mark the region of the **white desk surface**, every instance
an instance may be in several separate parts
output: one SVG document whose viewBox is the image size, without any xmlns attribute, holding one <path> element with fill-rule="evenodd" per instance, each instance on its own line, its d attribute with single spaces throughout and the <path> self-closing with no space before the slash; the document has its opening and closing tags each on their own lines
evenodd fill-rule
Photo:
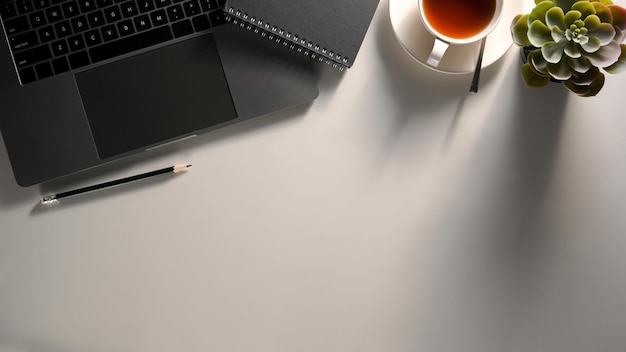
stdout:
<svg viewBox="0 0 626 352">
<path fill-rule="evenodd" d="M 315 102 L 204 135 L 148 155 L 143 155 L 36 187 L 22 188 L 15 185 L 4 147 L 0 148 L 0 352 L 169 352 L 173 351 L 288 352 L 549 351 L 553 352 L 626 351 L 626 114 L 624 110 L 626 75 L 608 75 L 604 90 L 595 98 L 579 98 L 557 85 L 541 90 L 526 89 L 519 77 L 519 52 L 514 48 L 482 74 L 479 94 L 468 95 L 471 75 L 444 76 L 409 59 L 395 39 L 389 22 L 387 0 L 382 0 L 353 69 L 340 74 L 324 66 L 319 69 L 320 96 Z M 170 176 L 71 199 L 52 208 L 37 206 L 39 196 L 146 171 L 182 162 L 194 164 L 186 174 Z"/>
</svg>

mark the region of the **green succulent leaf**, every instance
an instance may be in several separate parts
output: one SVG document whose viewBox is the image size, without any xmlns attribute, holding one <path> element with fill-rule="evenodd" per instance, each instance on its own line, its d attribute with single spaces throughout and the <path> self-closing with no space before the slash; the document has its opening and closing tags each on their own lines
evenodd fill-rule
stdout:
<svg viewBox="0 0 626 352">
<path fill-rule="evenodd" d="M 582 96 L 585 97 L 590 97 L 595 96 L 600 92 L 603 87 L 605 82 L 605 78 L 604 74 L 601 73 L 595 81 L 589 86 L 591 90 L 586 94 Z"/>
<path fill-rule="evenodd" d="M 595 7 L 591 4 L 591 2 L 587 0 L 582 0 L 584 1 L 578 1 L 571 6 L 571 10 L 575 10 L 581 12 L 582 14 L 582 18 L 585 18 L 591 15 L 595 15 L 596 11 Z"/>
<path fill-rule="evenodd" d="M 564 81 L 569 79 L 572 75 L 572 70 L 569 65 L 566 58 L 565 58 L 557 63 L 552 63 L 548 61 L 547 66 L 548 71 L 551 76 L 558 80 Z"/>
<path fill-rule="evenodd" d="M 601 46 L 600 44 L 600 40 L 596 37 L 588 37 L 588 41 L 584 43 L 580 43 L 581 46 L 583 50 L 587 53 L 593 53 L 599 50 Z"/>
<path fill-rule="evenodd" d="M 582 13 L 580 11 L 570 10 L 565 13 L 565 16 L 564 21 L 566 24 L 568 26 L 578 20 L 582 17 Z"/>
<path fill-rule="evenodd" d="M 550 76 L 546 75 L 541 75 L 534 71 L 528 63 L 521 66 L 521 75 L 524 82 L 526 86 L 531 87 L 543 87 L 548 85 L 550 81 Z"/>
<path fill-rule="evenodd" d="M 616 34 L 614 40 L 615 41 L 619 43 L 622 43 L 626 37 L 626 30 L 621 30 L 620 28 L 616 27 L 614 27 L 616 31 Z"/>
<path fill-rule="evenodd" d="M 585 26 L 588 30 L 588 36 L 593 36 L 598 38 L 601 46 L 607 45 L 609 43 L 613 40 L 616 34 L 615 29 L 612 24 L 606 23 L 602 23 L 600 19 L 597 15 L 589 15 L 585 20 Z"/>
<path fill-rule="evenodd" d="M 597 15 L 603 23 L 607 23 L 612 24 L 613 22 L 613 16 L 611 10 L 605 5 L 599 2 L 595 1 L 591 3 L 594 7 Z"/>
<path fill-rule="evenodd" d="M 530 24 L 528 32 L 528 38 L 531 44 L 536 47 L 543 47 L 544 43 L 552 41 L 552 36 L 551 31 L 542 21 L 536 20 Z"/>
<path fill-rule="evenodd" d="M 513 40 L 517 45 L 522 46 L 527 46 L 532 45 L 528 38 L 528 23 L 529 13 L 524 15 L 517 15 L 513 20 L 510 27 L 511 33 Z"/>
<path fill-rule="evenodd" d="M 564 13 L 562 9 L 558 7 L 552 7 L 547 11 L 545 16 L 546 22 L 547 27 L 553 30 L 555 26 L 563 32 L 566 28 L 565 17 Z"/>
<path fill-rule="evenodd" d="M 530 14 L 529 21 L 531 24 L 536 21 L 540 21 L 545 24 L 546 12 L 550 9 L 554 7 L 554 3 L 551 1 L 543 1 L 536 5 L 533 9 Z"/>
<path fill-rule="evenodd" d="M 541 48 L 542 55 L 548 63 L 556 64 L 560 61 L 563 55 L 565 48 L 569 42 L 566 40 L 562 40 L 558 42 L 551 41 L 545 43 Z"/>
<path fill-rule="evenodd" d="M 613 74 L 620 73 L 626 71 L 626 44 L 622 44 L 620 45 L 621 51 L 621 53 L 617 61 L 613 64 L 605 68 L 604 69 L 609 73 Z"/>
<path fill-rule="evenodd" d="M 564 52 L 568 57 L 573 58 L 578 58 L 582 56 L 582 54 L 579 49 L 578 45 L 572 42 L 567 42 L 567 43 L 564 48 Z"/>
<path fill-rule="evenodd" d="M 563 83 L 568 89 L 582 97 L 589 97 L 597 95 L 602 88 L 605 82 L 605 75 L 598 71 L 590 75 L 586 75 L 585 79 L 580 79 L 574 75 L 570 80 Z"/>
<path fill-rule="evenodd" d="M 587 55 L 587 57 L 590 61 L 592 65 L 603 68 L 614 64 L 619 58 L 621 54 L 621 46 L 616 42 L 614 41 L 602 47 L 595 52 Z"/>
<path fill-rule="evenodd" d="M 583 26 L 589 30 L 595 30 L 603 23 L 597 15 L 593 14 L 585 17 L 584 18 L 582 26 Z"/>
<path fill-rule="evenodd" d="M 598 76 L 603 75 L 597 67 L 592 67 L 586 72 L 582 73 L 578 73 L 574 72 L 569 80 L 570 81 L 576 84 L 581 85 L 588 85 L 595 81 L 596 80 Z"/>
<path fill-rule="evenodd" d="M 592 97 L 598 94 L 600 89 L 601 89 L 604 82 L 602 80 L 602 84 L 596 85 L 586 85 L 588 86 L 579 85 L 569 82 L 564 82 L 565 87 L 574 93 L 581 97 Z"/>
<path fill-rule="evenodd" d="M 569 10 L 573 5 L 573 4 L 577 2 L 579 0 L 554 0 L 554 5 L 560 7 L 564 12 Z"/>
<path fill-rule="evenodd" d="M 585 56 L 578 58 L 573 58 L 569 57 L 568 62 L 573 71 L 577 72 L 578 73 L 584 73 L 586 72 L 592 67 L 590 62 Z"/>
<path fill-rule="evenodd" d="M 584 96 L 590 92 L 591 90 L 589 86 L 587 85 L 578 85 L 569 80 L 565 82 L 563 82 L 563 83 L 566 88 L 576 94 L 580 96 Z"/>
<path fill-rule="evenodd" d="M 536 49 L 529 53 L 527 60 L 527 62 L 529 62 L 536 72 L 542 75 L 549 75 L 549 74 L 547 70 L 547 62 L 543 57 L 540 49 Z"/>
<path fill-rule="evenodd" d="M 617 27 L 623 31 L 626 31 L 626 9 L 620 6 L 614 5 L 608 5 L 607 8 L 611 11 L 613 20 L 612 24 Z"/>
<path fill-rule="evenodd" d="M 553 41 L 557 42 L 563 40 L 563 39 L 567 39 L 566 32 L 562 30 L 555 26 L 555 27 L 552 28 L 551 34 Z"/>
</svg>

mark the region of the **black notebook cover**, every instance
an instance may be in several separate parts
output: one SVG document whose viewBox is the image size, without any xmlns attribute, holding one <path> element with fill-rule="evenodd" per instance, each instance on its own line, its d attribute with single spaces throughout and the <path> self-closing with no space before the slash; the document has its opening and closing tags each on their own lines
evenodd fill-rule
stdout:
<svg viewBox="0 0 626 352">
<path fill-rule="evenodd" d="M 231 21 L 246 27 L 269 38 L 280 42 L 313 57 L 338 67 L 351 67 L 363 40 L 378 4 L 380 0 L 227 0 L 225 7 Z"/>
</svg>

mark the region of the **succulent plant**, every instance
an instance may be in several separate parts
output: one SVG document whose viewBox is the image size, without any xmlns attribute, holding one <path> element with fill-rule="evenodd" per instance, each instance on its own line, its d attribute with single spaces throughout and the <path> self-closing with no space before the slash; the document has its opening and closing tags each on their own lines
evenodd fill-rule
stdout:
<svg viewBox="0 0 626 352">
<path fill-rule="evenodd" d="M 534 87 L 546 86 L 551 80 L 560 81 L 571 91 L 581 96 L 595 96 L 603 87 L 605 79 L 603 71 L 611 74 L 626 71 L 626 44 L 622 44 L 626 35 L 626 10 L 609 0 L 535 0 L 535 6 L 530 13 L 517 15 L 511 23 L 511 32 L 514 42 L 519 46 L 533 48 L 528 55 L 526 63 L 522 65 L 521 72 L 523 80 L 527 86 Z"/>
</svg>

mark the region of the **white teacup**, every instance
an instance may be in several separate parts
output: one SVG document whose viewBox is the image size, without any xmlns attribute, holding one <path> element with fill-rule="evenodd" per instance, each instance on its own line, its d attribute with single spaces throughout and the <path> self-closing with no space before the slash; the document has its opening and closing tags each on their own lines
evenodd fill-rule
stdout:
<svg viewBox="0 0 626 352">
<path fill-rule="evenodd" d="M 420 16 L 427 30 L 435 36 L 435 41 L 427 63 L 437 68 L 450 44 L 467 44 L 480 40 L 489 34 L 496 26 L 501 18 L 504 0 L 418 0 Z"/>
</svg>

